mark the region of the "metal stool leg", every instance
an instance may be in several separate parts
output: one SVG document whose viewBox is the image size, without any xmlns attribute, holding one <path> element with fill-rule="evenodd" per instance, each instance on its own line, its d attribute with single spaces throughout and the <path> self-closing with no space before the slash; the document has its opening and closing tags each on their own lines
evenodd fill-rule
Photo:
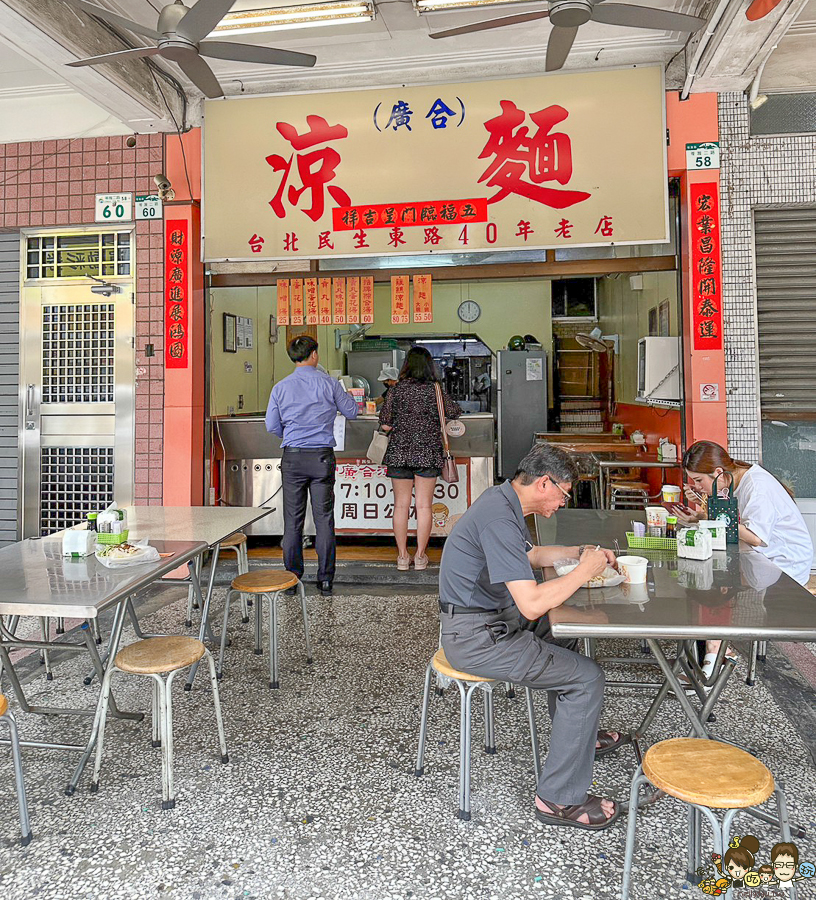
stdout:
<svg viewBox="0 0 816 900">
<path fill-rule="evenodd" d="M 496 753 L 495 739 L 493 702 L 492 689 L 488 686 L 483 687 L 484 701 L 485 729 L 485 753 L 491 755 Z"/>
<path fill-rule="evenodd" d="M 539 742 L 538 743 L 536 722 L 534 704 L 534 696 L 531 688 L 527 687 L 525 689 L 527 703 L 528 719 L 530 730 L 531 742 L 536 782 L 537 784 L 540 777 L 541 768 Z"/>
<path fill-rule="evenodd" d="M 165 682 L 159 675 L 151 676 L 160 683 L 160 705 L 162 725 L 162 792 L 163 796 L 162 803 L 162 810 L 174 809 L 175 801 L 173 777 L 173 748 L 172 725 L 172 701 L 171 694 L 172 680 L 175 672 L 171 672 Z"/>
<path fill-rule="evenodd" d="M 465 821 L 470 820 L 469 797 L 469 743 L 470 739 L 469 718 L 469 705 L 466 700 L 469 695 L 465 686 L 461 681 L 455 680 L 460 696 L 460 756 L 459 789 L 459 809 L 456 816 Z"/>
<path fill-rule="evenodd" d="M 630 791 L 626 843 L 624 861 L 622 885 L 621 900 L 628 900 L 631 880 L 631 873 L 636 837 L 638 802 L 640 786 L 648 781 L 642 772 L 642 767 L 638 767 L 632 780 Z"/>
<path fill-rule="evenodd" d="M 505 692 L 507 699 L 515 699 L 515 689 L 513 684 L 509 682 L 505 682 Z"/>
<path fill-rule="evenodd" d="M 43 642 L 48 642 L 49 638 L 50 624 L 48 617 L 40 617 L 40 631 Z M 50 662 L 50 655 L 48 650 L 42 650 L 41 652 L 46 671 L 46 679 L 49 681 L 53 680 L 53 675 Z"/>
<path fill-rule="evenodd" d="M 222 763 L 228 763 L 229 759 L 226 745 L 222 714 L 218 684 L 217 674 L 214 661 L 210 652 L 205 649 L 205 655 L 207 659 L 210 672 L 210 678 L 213 695 L 213 700 L 217 725 L 221 758 Z"/>
<path fill-rule="evenodd" d="M 301 606 L 303 618 L 307 656 L 307 663 L 310 664 L 313 662 L 313 656 L 311 642 L 310 629 L 307 606 L 305 586 L 299 580 L 298 589 L 300 594 Z"/>
<path fill-rule="evenodd" d="M 58 636 L 65 633 L 65 621 L 64 617 L 56 617 L 56 627 L 55 632 Z"/>
<path fill-rule="evenodd" d="M 159 688 L 158 684 L 154 681 L 152 688 L 152 738 L 151 745 L 155 748 L 162 746 L 161 738 L 160 707 Z"/>
<path fill-rule="evenodd" d="M 422 706 L 418 750 L 414 774 L 417 777 L 421 777 L 424 773 L 424 754 L 427 728 L 432 670 L 432 665 L 430 661 L 426 668 L 423 697 Z"/>
<path fill-rule="evenodd" d="M 9 709 L 0 719 L 9 729 L 11 750 L 13 763 L 21 831 L 21 846 L 27 846 L 30 842 L 32 837 L 28 812 L 20 750 L 19 736 L 13 715 Z"/>
<path fill-rule="evenodd" d="M 254 634 L 255 645 L 254 650 L 254 655 L 262 655 L 263 651 L 262 646 L 262 602 L 264 595 L 256 595 L 254 599 L 255 603 L 254 608 L 255 613 Z"/>
<path fill-rule="evenodd" d="M 750 645 L 748 671 L 746 679 L 746 684 L 752 687 L 755 683 L 756 671 L 758 655 L 759 642 L 753 641 Z"/>
<path fill-rule="evenodd" d="M 223 621 L 221 635 L 218 663 L 218 677 L 222 677 L 223 673 L 223 668 L 224 658 L 227 641 L 227 629 L 230 604 L 232 596 L 235 592 L 232 588 L 226 593 Z"/>
<path fill-rule="evenodd" d="M 766 661 L 767 648 L 768 642 L 766 641 L 760 641 L 758 648 L 758 657 L 759 661 L 765 663 Z"/>
<path fill-rule="evenodd" d="M 270 677 L 269 688 L 274 689 L 279 688 L 278 660 L 278 636 L 277 631 L 278 627 L 277 606 L 279 591 L 267 596 L 269 603 L 269 654 Z"/>
</svg>

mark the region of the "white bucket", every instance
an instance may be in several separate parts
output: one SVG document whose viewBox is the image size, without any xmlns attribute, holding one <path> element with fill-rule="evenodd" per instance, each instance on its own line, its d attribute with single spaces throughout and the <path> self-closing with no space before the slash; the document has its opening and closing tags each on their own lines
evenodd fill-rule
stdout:
<svg viewBox="0 0 816 900">
<path fill-rule="evenodd" d="M 619 556 L 617 560 L 619 571 L 625 576 L 627 584 L 645 584 L 648 565 L 648 559 L 638 556 Z"/>
</svg>

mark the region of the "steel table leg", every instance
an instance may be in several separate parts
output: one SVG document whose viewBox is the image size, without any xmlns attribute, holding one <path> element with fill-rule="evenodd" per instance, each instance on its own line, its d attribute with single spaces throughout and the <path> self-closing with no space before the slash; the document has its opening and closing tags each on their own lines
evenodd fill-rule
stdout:
<svg viewBox="0 0 816 900">
<path fill-rule="evenodd" d="M 218 557 L 218 549 L 220 545 L 216 545 L 213 552 L 210 577 L 206 599 L 202 595 L 201 588 L 195 566 L 189 563 L 191 583 L 194 591 L 202 610 L 202 616 L 198 639 L 204 642 L 206 637 L 214 639 L 209 623 L 209 610 L 213 586 L 215 569 Z M 190 691 L 199 665 L 197 661 L 191 668 L 184 686 L 185 691 Z"/>
</svg>

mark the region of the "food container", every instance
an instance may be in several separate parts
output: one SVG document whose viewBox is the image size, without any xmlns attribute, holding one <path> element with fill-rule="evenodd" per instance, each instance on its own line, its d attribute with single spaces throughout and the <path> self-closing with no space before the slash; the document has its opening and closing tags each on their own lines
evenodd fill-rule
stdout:
<svg viewBox="0 0 816 900">
<path fill-rule="evenodd" d="M 662 486 L 662 495 L 664 503 L 677 504 L 681 502 L 681 490 L 680 486 L 667 484 Z"/>
<path fill-rule="evenodd" d="M 668 512 L 663 506 L 648 506 L 645 510 L 647 521 L 647 526 L 660 526 L 665 529 L 668 519 Z"/>
<path fill-rule="evenodd" d="M 376 401 L 366 401 L 365 407 L 367 415 L 376 415 Z"/>
<path fill-rule="evenodd" d="M 698 524 L 698 528 L 710 531 L 712 538 L 712 550 L 726 550 L 726 522 L 718 518 L 718 520 L 701 520 Z"/>
<path fill-rule="evenodd" d="M 609 566 L 607 566 L 606 570 L 599 575 L 595 576 L 587 581 L 584 586 L 588 588 L 595 588 L 614 587 L 624 582 L 623 574 L 616 571 Z M 579 560 L 575 559 L 562 559 L 554 562 L 553 567 L 559 577 L 567 574 L 575 569 L 579 564 Z"/>
<path fill-rule="evenodd" d="M 677 540 L 677 547 L 678 557 L 682 558 L 702 560 L 709 559 L 713 552 L 711 531 L 694 527 L 680 529 Z"/>
<path fill-rule="evenodd" d="M 626 584 L 645 584 L 646 580 L 648 564 L 648 559 L 638 556 L 619 556 L 617 562 L 621 573 L 625 578 Z"/>
</svg>

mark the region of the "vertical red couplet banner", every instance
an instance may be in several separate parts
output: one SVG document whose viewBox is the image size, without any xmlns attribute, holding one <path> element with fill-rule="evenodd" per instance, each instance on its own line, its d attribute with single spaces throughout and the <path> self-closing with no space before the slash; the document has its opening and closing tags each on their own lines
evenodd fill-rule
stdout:
<svg viewBox="0 0 816 900">
<path fill-rule="evenodd" d="M 291 324 L 300 326 L 304 324 L 304 285 L 302 279 L 293 279 L 291 286 Z"/>
<path fill-rule="evenodd" d="M 305 306 L 306 312 L 306 325 L 317 325 L 319 318 L 318 289 L 317 279 L 311 278 L 304 281 Z"/>
<path fill-rule="evenodd" d="M 415 275 L 413 278 L 413 321 L 416 323 L 433 323 L 432 285 L 432 277 L 429 273 L 422 275 Z"/>
<path fill-rule="evenodd" d="M 324 325 L 330 325 L 332 321 L 332 285 L 331 278 L 321 278 L 319 281 L 319 324 Z"/>
<path fill-rule="evenodd" d="M 333 281 L 333 324 L 346 324 L 346 278 L 335 278 Z"/>
<path fill-rule="evenodd" d="M 290 281 L 286 279 L 277 280 L 277 321 L 278 325 L 290 325 Z"/>
<path fill-rule="evenodd" d="M 408 275 L 392 276 L 391 281 L 392 309 L 391 324 L 406 324 L 410 321 L 409 314 L 410 301 L 409 294 L 409 287 L 410 281 Z"/>
<path fill-rule="evenodd" d="M 347 278 L 347 320 L 349 324 L 356 324 L 360 322 L 360 279 L 357 277 Z"/>
<path fill-rule="evenodd" d="M 690 186 L 692 258 L 693 345 L 695 350 L 723 350 L 723 335 L 720 224 L 720 211 L 717 183 L 695 183 Z"/>
<path fill-rule="evenodd" d="M 189 368 L 188 344 L 188 311 L 190 284 L 189 279 L 189 222 L 185 219 L 168 219 L 165 224 L 165 368 Z"/>
<path fill-rule="evenodd" d="M 361 316 L 361 324 L 373 324 L 374 320 L 374 281 L 373 276 L 365 276 L 360 279 L 361 286 L 360 290 Z"/>
</svg>

